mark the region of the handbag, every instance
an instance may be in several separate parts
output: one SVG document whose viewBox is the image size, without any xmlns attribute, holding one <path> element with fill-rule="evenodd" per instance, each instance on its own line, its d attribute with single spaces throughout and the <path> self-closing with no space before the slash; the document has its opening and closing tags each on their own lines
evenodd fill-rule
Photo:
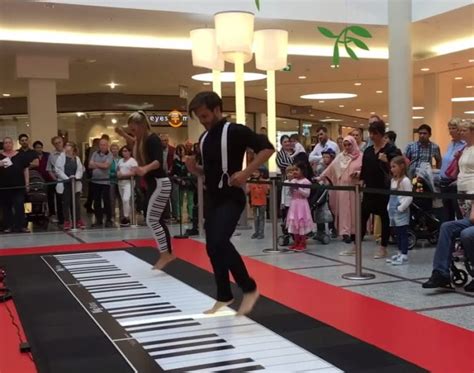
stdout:
<svg viewBox="0 0 474 373">
<path fill-rule="evenodd" d="M 445 173 L 448 178 L 452 180 L 456 180 L 459 173 L 459 161 L 461 157 L 464 150 L 464 148 L 462 149 L 456 153 L 453 159 L 446 170 Z"/>
</svg>

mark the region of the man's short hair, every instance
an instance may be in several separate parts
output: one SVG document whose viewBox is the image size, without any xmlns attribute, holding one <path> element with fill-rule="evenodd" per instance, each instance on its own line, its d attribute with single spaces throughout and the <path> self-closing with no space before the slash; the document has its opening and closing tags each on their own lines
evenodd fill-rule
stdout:
<svg viewBox="0 0 474 373">
<path fill-rule="evenodd" d="M 374 122 L 372 122 L 369 126 L 369 130 L 368 128 L 369 133 L 375 134 L 379 134 L 383 136 L 385 133 L 386 126 L 384 121 L 382 120 L 378 120 Z"/>
<path fill-rule="evenodd" d="M 427 124 L 423 124 L 419 126 L 417 132 L 419 132 L 421 130 L 426 130 L 430 136 L 432 134 L 432 130 L 430 126 Z"/>
<path fill-rule="evenodd" d="M 52 137 L 51 142 L 53 145 L 54 143 L 57 139 L 61 139 L 63 142 L 64 144 L 64 141 L 62 137 L 57 135 L 57 136 Z"/>
<path fill-rule="evenodd" d="M 197 94 L 191 101 L 188 108 L 189 116 L 193 116 L 197 109 L 203 106 L 212 111 L 217 107 L 221 108 L 220 109 L 222 113 L 223 109 L 223 105 L 221 97 L 216 93 L 212 91 L 205 91 Z"/>
<path fill-rule="evenodd" d="M 293 134 L 290 136 L 290 140 L 300 141 L 299 140 L 299 134 L 295 134 L 297 133 Z"/>
<path fill-rule="evenodd" d="M 26 137 L 27 141 L 29 138 L 29 136 L 27 134 L 23 133 L 18 136 L 18 141 L 22 141 L 20 140 Z"/>
<path fill-rule="evenodd" d="M 40 141 L 38 140 L 33 143 L 33 147 L 34 149 L 37 145 L 41 145 L 39 146 L 43 147 L 43 143 Z"/>
<path fill-rule="evenodd" d="M 393 131 L 387 131 L 385 134 L 386 137 L 393 143 L 395 143 L 397 138 L 397 134 Z"/>
<path fill-rule="evenodd" d="M 110 141 L 110 136 L 107 134 L 102 134 L 101 138 L 99 139 L 104 140 Z"/>
<path fill-rule="evenodd" d="M 328 133 L 328 129 L 324 126 L 322 126 L 317 129 L 317 133 L 320 133 L 318 132 L 322 131 L 327 134 Z"/>
</svg>

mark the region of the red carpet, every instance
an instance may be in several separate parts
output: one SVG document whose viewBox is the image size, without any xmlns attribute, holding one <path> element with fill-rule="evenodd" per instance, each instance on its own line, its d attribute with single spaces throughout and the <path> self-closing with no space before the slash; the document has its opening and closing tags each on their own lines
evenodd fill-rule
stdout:
<svg viewBox="0 0 474 373">
<path fill-rule="evenodd" d="M 472 353 L 474 344 L 474 333 L 470 331 L 365 296 L 263 263 L 251 258 L 244 258 L 249 270 L 258 283 L 261 294 L 309 316 L 317 319 L 366 342 L 372 344 L 433 372 L 474 372 L 474 361 Z M 86 250 L 97 250 L 127 247 L 127 242 L 111 242 L 35 248 L 1 250 L 0 255 L 31 254 Z M 175 253 L 178 257 L 203 269 L 211 271 L 204 244 L 193 240 L 174 240 Z M 18 361 L 18 337 L 10 332 L 2 342 L 11 346 L 1 346 L 0 351 L 11 351 L 9 355 L 14 364 Z M 0 373 L 35 372 L 34 367 L 24 368 L 14 365 L 0 366 Z M 154 246 L 154 240 L 129 240 L 130 245 L 143 246 Z M 3 317 L 0 310 L 0 329 L 8 328 L 11 322 Z M 30 358 L 22 356 L 23 360 Z"/>
</svg>

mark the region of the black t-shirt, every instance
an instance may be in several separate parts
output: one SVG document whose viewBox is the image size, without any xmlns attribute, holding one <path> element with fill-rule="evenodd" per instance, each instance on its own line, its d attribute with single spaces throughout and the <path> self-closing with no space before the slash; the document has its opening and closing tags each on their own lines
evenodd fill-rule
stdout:
<svg viewBox="0 0 474 373">
<path fill-rule="evenodd" d="M 401 151 L 394 145 L 388 143 L 376 153 L 373 145 L 366 148 L 363 155 L 361 174 L 360 179 L 364 181 L 366 186 L 370 188 L 383 188 L 385 189 L 390 188 L 390 161 L 395 157 L 401 155 Z M 379 154 L 386 153 L 389 162 L 384 162 L 379 159 Z"/>
<path fill-rule="evenodd" d="M 147 173 L 145 176 L 145 179 L 148 184 L 153 183 L 155 178 L 164 178 L 168 176 L 162 167 L 163 163 L 163 149 L 161 141 L 159 137 L 154 133 L 153 133 L 146 139 L 145 143 L 144 154 L 145 152 L 146 163 L 148 164 L 156 160 L 160 163 L 160 167 Z"/>
<path fill-rule="evenodd" d="M 235 198 L 239 200 L 246 197 L 242 188 L 228 186 L 228 179 L 224 176 L 222 189 L 218 188 L 222 173 L 221 138 L 226 119 L 223 119 L 208 131 L 202 147 L 203 151 L 203 160 L 206 190 L 207 195 L 214 199 L 220 199 Z M 275 149 L 266 136 L 257 134 L 249 128 L 241 124 L 231 123 L 228 129 L 227 145 L 228 165 L 228 173 L 229 175 L 242 170 L 244 156 L 247 148 L 254 150 L 257 153 L 265 149 Z"/>
<path fill-rule="evenodd" d="M 31 158 L 27 152 L 19 152 L 11 158 L 12 165 L 6 168 L 0 166 L 0 186 L 5 187 L 24 186 L 25 184 L 24 172 L 25 168 L 28 168 L 31 162 Z M 0 160 L 7 158 L 4 154 L 0 154 Z"/>
<path fill-rule="evenodd" d="M 39 157 L 38 153 L 35 151 L 31 149 L 24 150 L 20 148 L 19 150 L 18 148 L 18 153 L 22 153 L 26 158 L 28 161 L 29 159 L 29 164 Z"/>
</svg>

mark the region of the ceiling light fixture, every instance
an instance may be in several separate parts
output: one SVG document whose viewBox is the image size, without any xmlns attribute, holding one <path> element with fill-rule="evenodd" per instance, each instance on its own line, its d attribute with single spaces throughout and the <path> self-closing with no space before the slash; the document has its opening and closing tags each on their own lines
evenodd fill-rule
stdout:
<svg viewBox="0 0 474 373">
<path fill-rule="evenodd" d="M 85 113 L 81 112 L 76 112 L 76 116 L 79 117 L 85 116 Z"/>
<path fill-rule="evenodd" d="M 248 72 L 244 73 L 244 81 L 253 81 L 262 80 L 266 78 L 266 74 L 256 73 L 246 73 Z M 201 74 L 197 74 L 192 76 L 193 81 L 194 80 L 208 82 L 212 82 L 212 77 L 213 79 L 212 73 L 203 73 Z M 235 73 L 233 72 L 222 72 L 221 75 L 221 82 L 235 82 Z"/>
<path fill-rule="evenodd" d="M 474 97 L 456 97 L 451 99 L 452 102 L 469 102 L 474 101 Z"/>
<path fill-rule="evenodd" d="M 306 76 L 302 75 L 303 76 L 297 76 L 299 77 L 297 78 L 302 80 L 308 78 Z"/>
<path fill-rule="evenodd" d="M 383 115 L 384 119 L 385 118 L 389 116 L 386 114 Z"/>
<path fill-rule="evenodd" d="M 474 114 L 474 110 L 469 110 L 471 111 L 466 111 L 463 113 L 468 114 Z"/>
<path fill-rule="evenodd" d="M 383 93 L 383 91 L 381 90 L 377 90 L 376 93 L 379 94 Z"/>
<path fill-rule="evenodd" d="M 426 68 L 421 68 L 420 70 L 424 72 L 430 71 L 430 68 L 424 67 Z"/>
<path fill-rule="evenodd" d="M 208 86 L 212 84 L 209 82 L 203 82 L 203 86 L 204 85 Z"/>
<path fill-rule="evenodd" d="M 114 125 L 115 124 L 117 123 L 117 119 L 116 118 L 112 118 L 111 121 Z"/>
<path fill-rule="evenodd" d="M 9 93 L 3 93 L 2 96 L 5 97 L 9 97 L 12 95 Z"/>
<path fill-rule="evenodd" d="M 325 101 L 323 100 L 319 100 L 318 103 L 325 103 Z"/>
<path fill-rule="evenodd" d="M 470 63 L 474 63 L 474 59 L 469 59 L 468 62 Z"/>
<path fill-rule="evenodd" d="M 462 77 L 458 76 L 453 79 L 457 80 L 461 80 L 464 78 Z"/>
<path fill-rule="evenodd" d="M 472 89 L 474 86 L 472 85 L 466 85 L 467 90 L 468 89 Z"/>
<path fill-rule="evenodd" d="M 450 41 L 442 44 L 436 45 L 430 49 L 438 55 L 443 55 L 452 53 L 464 50 L 470 49 L 474 43 L 474 37 L 470 36 L 464 38 Z"/>
<path fill-rule="evenodd" d="M 377 113 L 375 112 L 370 112 L 371 115 L 375 115 Z"/>
<path fill-rule="evenodd" d="M 412 116 L 412 119 L 418 120 L 419 119 L 424 119 L 424 117 L 422 116 Z"/>
<path fill-rule="evenodd" d="M 360 82 L 356 82 L 355 81 L 354 86 L 360 86 L 363 84 Z"/>
<path fill-rule="evenodd" d="M 300 96 L 300 98 L 305 99 L 316 99 L 321 100 L 321 99 L 325 100 L 340 99 L 344 99 L 357 97 L 357 94 L 349 93 L 317 93 L 313 94 L 309 94 Z"/>
<path fill-rule="evenodd" d="M 310 114 L 311 117 L 314 117 L 314 114 Z"/>
<path fill-rule="evenodd" d="M 344 105 L 340 104 L 342 105 L 339 105 L 339 108 L 344 108 Z"/>
<path fill-rule="evenodd" d="M 358 108 L 354 110 L 358 111 L 357 112 L 363 111 L 359 108 Z"/>
<path fill-rule="evenodd" d="M 342 122 L 342 120 L 340 119 L 327 118 L 325 119 L 321 119 L 320 122 Z"/>
<path fill-rule="evenodd" d="M 116 86 L 118 86 L 118 84 L 114 82 L 111 82 L 105 85 L 109 86 L 112 90 L 115 89 Z"/>
<path fill-rule="evenodd" d="M 422 110 L 425 108 L 422 106 L 413 106 L 412 109 L 415 110 Z"/>
</svg>

